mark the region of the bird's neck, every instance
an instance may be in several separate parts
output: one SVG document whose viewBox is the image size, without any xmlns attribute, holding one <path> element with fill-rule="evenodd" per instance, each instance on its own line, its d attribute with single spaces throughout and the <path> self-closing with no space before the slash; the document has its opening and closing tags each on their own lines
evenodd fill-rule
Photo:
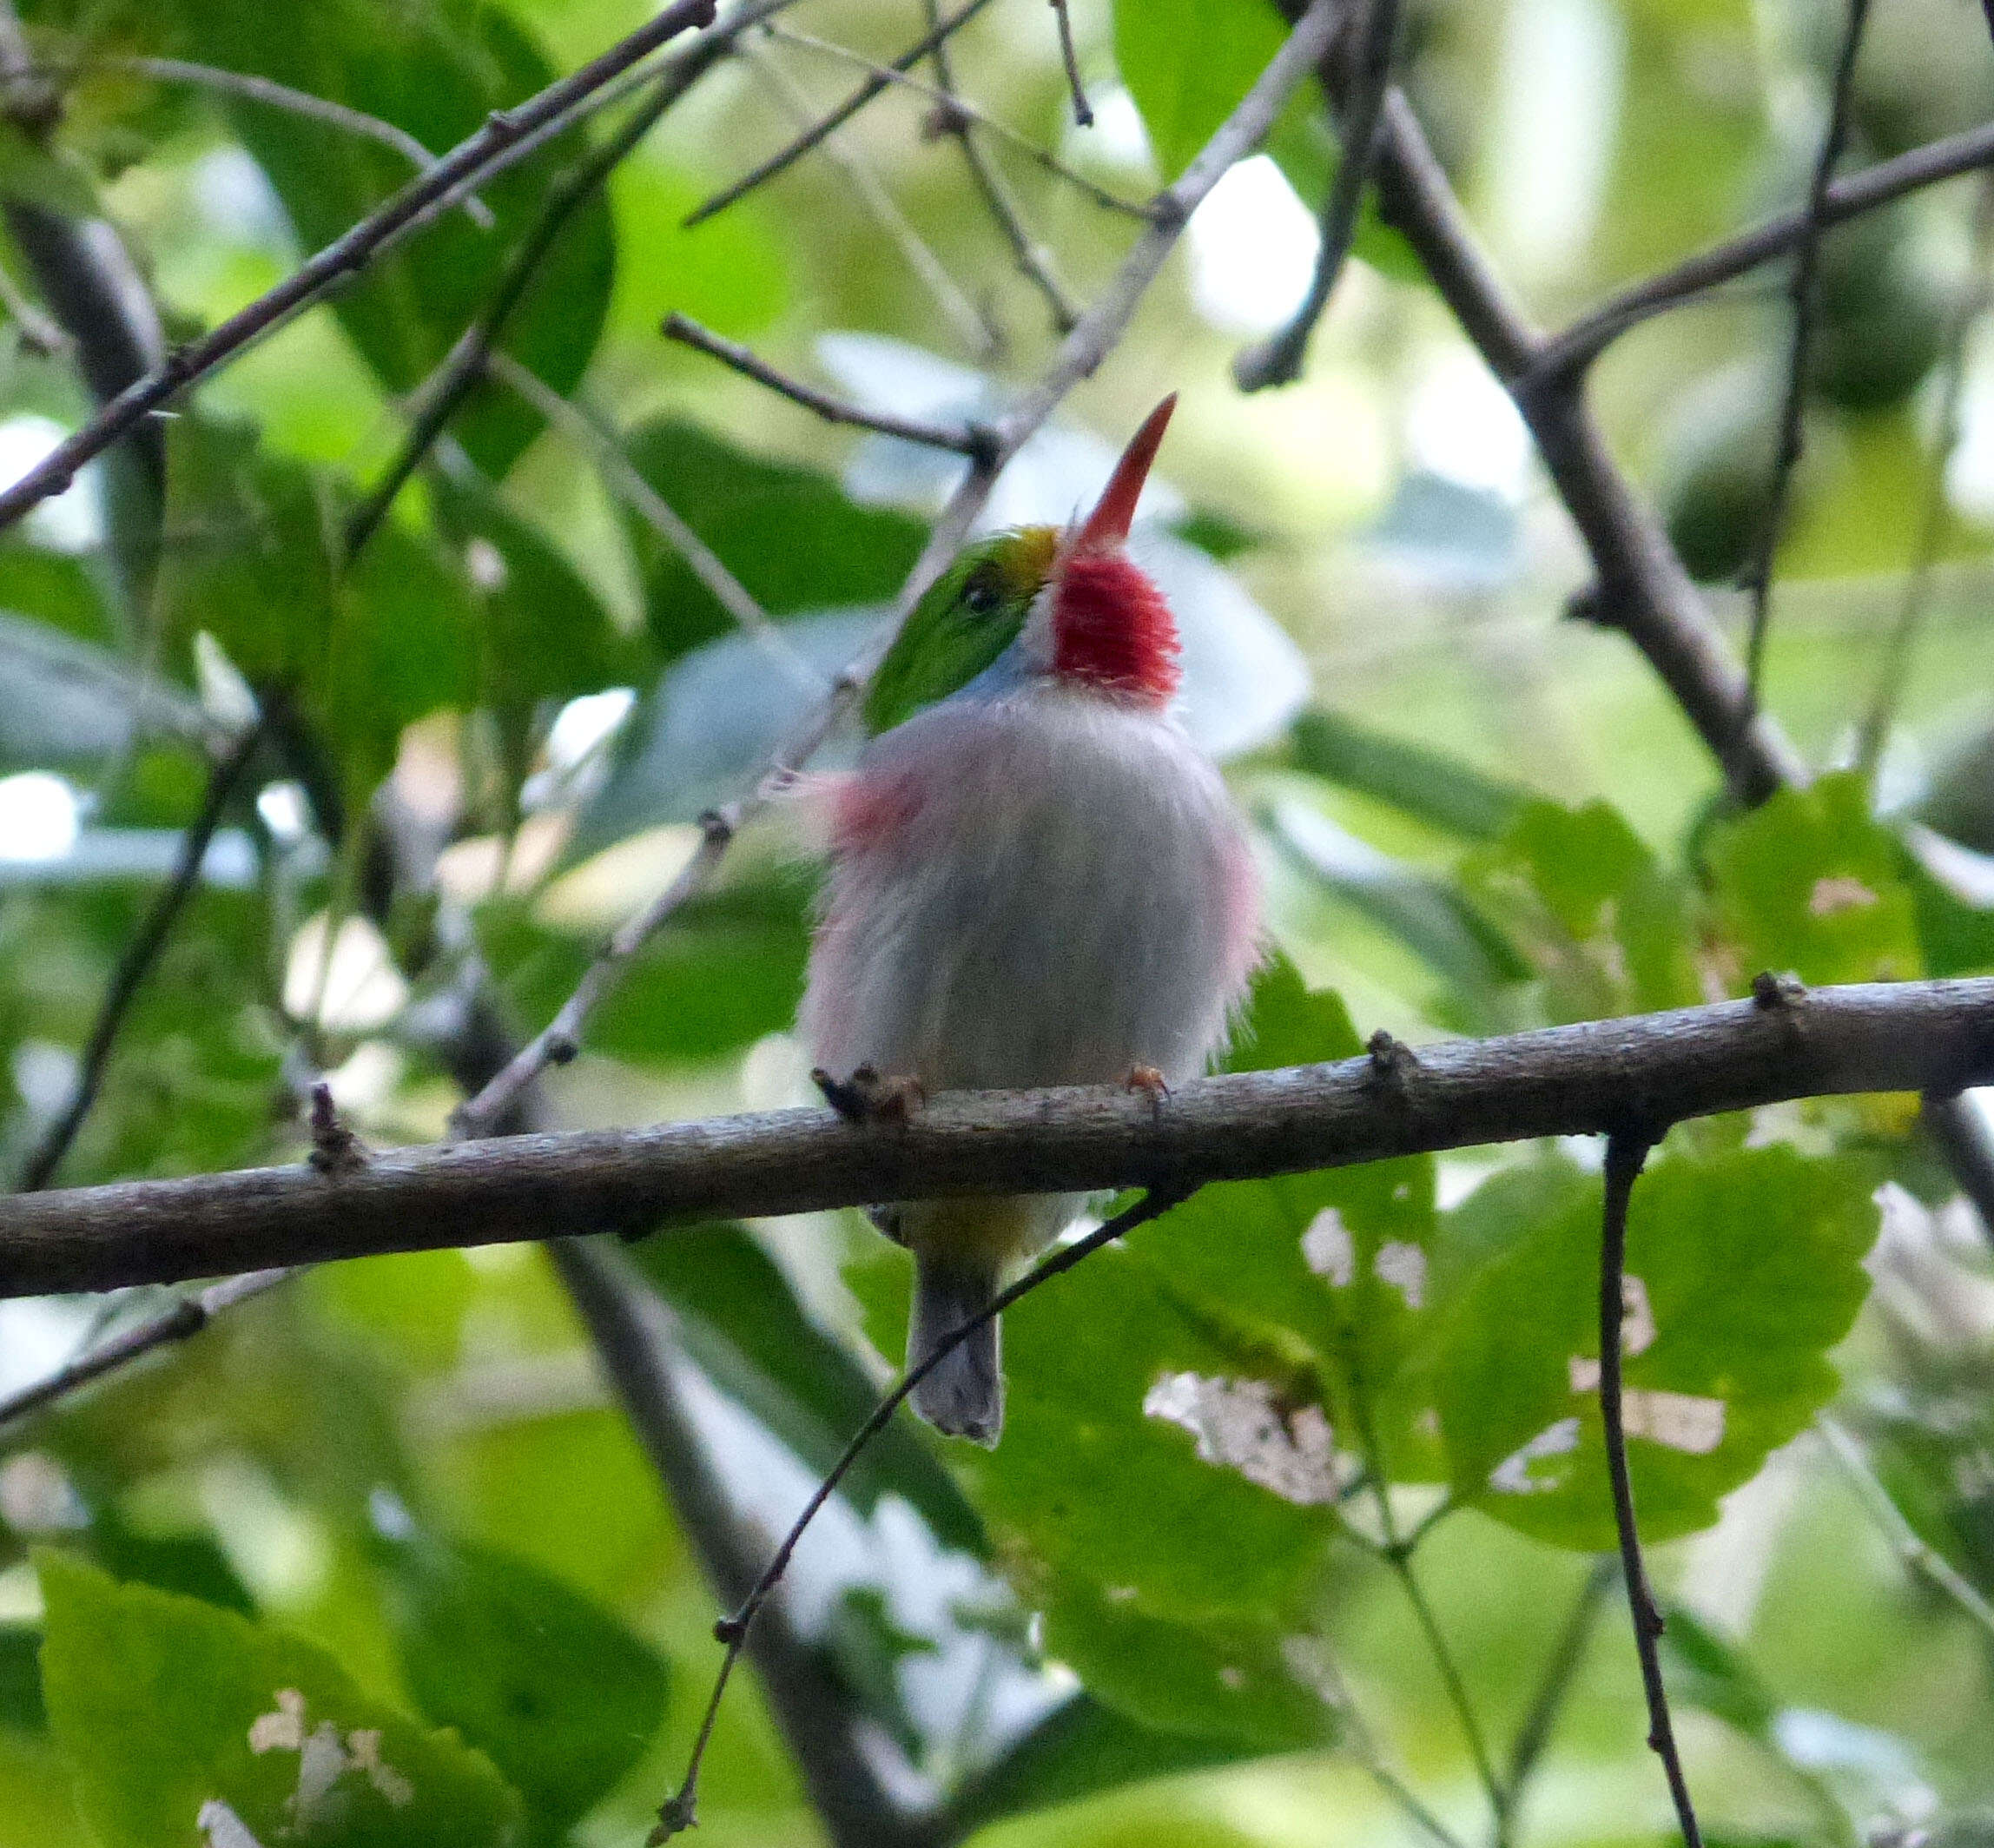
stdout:
<svg viewBox="0 0 1994 1848">
<path fill-rule="evenodd" d="M 1179 683 L 1179 646 L 1175 623 L 1163 594 L 1147 575 L 1120 551 L 1078 551 L 1066 560 L 1055 584 L 1052 611 L 1053 672 L 1060 678 L 1161 708 L 1175 695 Z"/>
</svg>

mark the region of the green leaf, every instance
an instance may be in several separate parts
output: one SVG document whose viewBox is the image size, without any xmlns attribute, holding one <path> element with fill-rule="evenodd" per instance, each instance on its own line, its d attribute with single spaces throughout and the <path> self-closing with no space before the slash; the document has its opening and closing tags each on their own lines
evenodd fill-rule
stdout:
<svg viewBox="0 0 1994 1848">
<path fill-rule="evenodd" d="M 656 419 L 640 426 L 627 439 L 630 458 L 644 478 L 719 558 L 770 615 L 885 601 L 896 593 L 926 543 L 926 527 L 903 513 L 855 505 L 828 477 L 751 455 L 688 423 Z M 726 611 L 674 551 L 633 518 L 630 525 L 644 567 L 647 617 L 657 646 L 668 660 L 732 630 Z"/>
<path fill-rule="evenodd" d="M 392 1569 L 389 1602 L 409 1693 L 427 1719 L 457 1728 L 525 1798 L 532 1839 L 551 1843 L 596 1805 L 641 1758 L 664 1719 L 670 1677 L 665 1659 L 614 1616 L 542 1568 L 498 1550 L 416 1533 L 386 1542 Z"/>
<path fill-rule="evenodd" d="M 1373 728 L 1339 711 L 1317 708 L 1297 717 L 1291 732 L 1291 754 L 1299 767 L 1330 782 L 1386 803 L 1444 832 L 1471 841 L 1495 842 L 1513 828 L 1529 796 L 1525 789 L 1488 775 L 1459 760 Z"/>
<path fill-rule="evenodd" d="M 781 1270 L 744 1229 L 730 1224 L 676 1231 L 635 1246 L 632 1255 L 644 1276 L 680 1317 L 686 1350 L 716 1385 L 750 1412 L 815 1474 L 827 1471 L 878 1401 L 879 1386 L 842 1347 L 809 1319 Z M 845 1478 L 840 1493 L 868 1515 L 884 1495 L 898 1495 L 920 1513 L 941 1544 L 981 1557 L 989 1550 L 981 1525 L 953 1480 L 907 1421 L 891 1423 L 859 1458 Z"/>
<path fill-rule="evenodd" d="M 109 650 L 48 624 L 0 611 L 0 768 L 98 763 L 129 748 L 137 727 L 193 741 L 206 730 L 199 707 L 177 689 L 135 670 Z"/>
<path fill-rule="evenodd" d="M 446 1733 L 429 1732 L 356 1688 L 336 1662 L 314 1646 L 186 1597 L 114 1581 L 62 1554 L 44 1550 L 36 1556 L 46 1612 L 42 1666 L 50 1727 L 76 1774 L 78 1806 L 106 1848 L 208 1848 L 199 1818 L 208 1804 L 226 1804 L 256 1839 L 376 1848 L 498 1848 L 518 1838 L 520 1802 L 483 1758 Z"/>
<path fill-rule="evenodd" d="M 461 0 L 384 8 L 368 0 L 320 0 L 294 15 L 254 0 L 185 0 L 192 56 L 281 82 L 395 123 L 439 155 L 476 131 L 491 111 L 515 104 L 550 82 L 557 73 L 504 10 Z M 549 183 L 584 151 L 578 137 L 566 137 L 479 189 L 497 223 L 481 230 L 461 210 L 449 213 L 380 260 L 334 301 L 340 321 L 392 394 L 413 391 L 492 295 L 509 254 L 537 218 Z M 335 239 L 412 178 L 411 164 L 399 154 L 341 129 L 246 100 L 227 105 L 238 135 L 269 176 L 306 248 L 318 248 Z M 598 193 L 575 210 L 505 327 L 500 346 L 564 395 L 582 378 L 603 324 L 613 281 L 614 247 L 608 202 Z M 540 418 L 496 380 L 478 385 L 452 422 L 452 432 L 480 469 L 498 478 L 538 432 Z"/>
<path fill-rule="evenodd" d="M 482 604 L 481 692 L 485 702 L 501 709 L 527 706 L 541 699 L 565 699 L 648 677 L 643 648 L 618 632 L 593 590 L 547 538 L 515 512 L 479 478 L 467 472 L 432 478 L 431 491 L 439 525 L 466 558 L 466 572 Z"/>
<path fill-rule="evenodd" d="M 1486 998 L 1496 987 L 1527 980 L 1530 967 L 1452 882 L 1396 861 L 1303 804 L 1279 803 L 1266 818 L 1271 834 L 1289 861 L 1329 893 L 1410 950 L 1456 990 L 1469 997 Z"/>
<path fill-rule="evenodd" d="M 1843 1158 L 1807 1158 L 1784 1145 L 1656 1161 L 1635 1187 L 1629 1218 L 1627 1269 L 1629 1310 L 1624 1330 L 1630 1464 L 1644 1534 L 1663 1540 L 1714 1521 L 1720 1497 L 1751 1477 L 1771 1450 L 1801 1429 L 1838 1385 L 1827 1352 L 1846 1332 L 1868 1289 L 1861 1263 L 1878 1224 L 1862 1169 Z M 1448 1317 L 1426 1366 L 1456 1496 L 1534 1536 L 1562 1545 L 1603 1550 L 1615 1544 L 1596 1393 L 1600 1190 L 1596 1180 L 1559 1161 L 1507 1171 L 1479 1190 L 1449 1220 L 1443 1244 L 1464 1246 L 1463 1257 L 1441 1268 Z M 1464 1288 L 1449 1287 L 1460 1269 L 1471 1273 Z"/>
<path fill-rule="evenodd" d="M 1462 874 L 1469 890 L 1542 976 L 1545 1008 L 1555 1023 L 1691 1005 L 1701 998 L 1690 956 L 1690 936 L 1684 894 L 1616 811 L 1600 801 L 1575 809 L 1534 799 L 1525 803 L 1502 840 L 1468 861 Z"/>
<path fill-rule="evenodd" d="M 1900 849 L 1893 835 L 1870 814 L 1866 783 L 1853 771 L 1826 776 L 1807 789 L 1783 789 L 1746 816 L 1714 830 L 1708 851 L 1718 914 L 1738 956 L 1741 984 L 1760 971 L 1793 972 L 1809 984 L 1914 979 L 1922 973 L 1914 901 L 1898 874 Z"/>
<path fill-rule="evenodd" d="M 793 1023 L 809 951 L 808 894 L 799 881 L 784 879 L 724 888 L 688 902 L 623 971 L 614 990 L 589 1022 L 589 1049 L 647 1066 L 708 1060 L 740 1049 Z M 482 947 L 509 1000 L 523 1018 L 547 1018 L 572 988 L 595 951 L 593 942 L 551 932 L 510 908 L 485 907 L 478 920 Z"/>
<path fill-rule="evenodd" d="M 42 1631 L 36 1624 L 12 1620 L 0 1623 L 0 1726 L 28 1732 L 40 1732 L 47 1719 L 42 1693 L 39 1659 Z"/>
<path fill-rule="evenodd" d="M 954 1797 L 950 1812 L 967 1831 L 1004 1818 L 1064 1804 L 1096 1792 L 1174 1773 L 1212 1767 L 1251 1755 L 1251 1748 L 1233 1741 L 1150 1728 L 1082 1692 L 1039 1722 L 1000 1759 Z"/>
</svg>

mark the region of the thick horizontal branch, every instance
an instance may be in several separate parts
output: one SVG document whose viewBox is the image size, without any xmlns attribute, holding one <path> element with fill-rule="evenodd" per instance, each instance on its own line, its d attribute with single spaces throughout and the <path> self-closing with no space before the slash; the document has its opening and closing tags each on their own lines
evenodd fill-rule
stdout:
<svg viewBox="0 0 1994 1848">
<path fill-rule="evenodd" d="M 106 1289 L 314 1261 L 735 1216 L 770 1216 L 891 1199 L 1197 1183 L 1298 1172 L 1456 1147 L 1650 1125 L 1810 1096 L 1885 1091 L 1953 1092 L 1994 1080 L 1994 978 L 1785 992 L 1767 985 L 1768 999 L 1609 1020 L 1317 1066 L 1199 1079 L 1157 1104 L 1112 1086 L 942 1096 L 905 1123 L 855 1126 L 826 1111 L 797 1109 L 625 1132 L 524 1136 L 472 1145 L 386 1151 L 347 1172 L 283 1167 L 0 1198 L 0 1295 Z"/>
</svg>

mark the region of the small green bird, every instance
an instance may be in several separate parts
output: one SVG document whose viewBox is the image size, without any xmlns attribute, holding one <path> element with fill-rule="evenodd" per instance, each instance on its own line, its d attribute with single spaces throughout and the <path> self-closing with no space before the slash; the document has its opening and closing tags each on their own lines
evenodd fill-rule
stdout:
<svg viewBox="0 0 1994 1848">
<path fill-rule="evenodd" d="M 1165 400 L 1130 444 L 1094 511 L 1066 531 L 1033 526 L 982 540 L 967 550 L 922 601 L 875 680 L 865 711 L 873 736 L 854 771 L 828 787 L 831 874 L 800 1020 L 820 1067 L 842 1080 L 861 1068 L 933 1092 L 1138 1080 L 1152 1086 L 1196 1075 L 1219 1043 L 1257 956 L 1258 892 L 1242 828 L 1220 776 L 1171 713 L 1179 683 L 1177 628 L 1161 591 L 1125 551 L 1130 520 L 1174 401 Z M 914 1365 L 989 1304 L 1010 1270 L 1058 1235 L 1084 1205 L 1082 1195 L 908 1202 L 876 1210 L 877 1223 L 913 1252 L 917 1273 L 908 1356 Z M 914 1409 L 942 1431 L 994 1444 L 1002 1423 L 1002 1387 L 996 1325 L 989 1321 L 954 1350 L 915 1389 Z"/>
</svg>

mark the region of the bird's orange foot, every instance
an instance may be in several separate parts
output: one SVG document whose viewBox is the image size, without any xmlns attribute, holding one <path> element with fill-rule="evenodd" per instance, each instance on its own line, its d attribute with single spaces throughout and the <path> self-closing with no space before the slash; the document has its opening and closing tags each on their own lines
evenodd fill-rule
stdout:
<svg viewBox="0 0 1994 1848">
<path fill-rule="evenodd" d="M 856 1068 L 848 1079 L 838 1079 L 821 1068 L 813 1070 L 811 1076 L 829 1106 L 848 1121 L 856 1124 L 876 1122 L 904 1123 L 925 1104 L 925 1092 L 916 1078 L 901 1075 L 883 1076 L 868 1065 Z"/>
<path fill-rule="evenodd" d="M 1125 1089 L 1148 1096 L 1154 1112 L 1160 1116 L 1163 1102 L 1171 1095 L 1170 1088 L 1160 1069 L 1152 1065 L 1139 1063 L 1132 1066 L 1124 1078 Z"/>
</svg>

